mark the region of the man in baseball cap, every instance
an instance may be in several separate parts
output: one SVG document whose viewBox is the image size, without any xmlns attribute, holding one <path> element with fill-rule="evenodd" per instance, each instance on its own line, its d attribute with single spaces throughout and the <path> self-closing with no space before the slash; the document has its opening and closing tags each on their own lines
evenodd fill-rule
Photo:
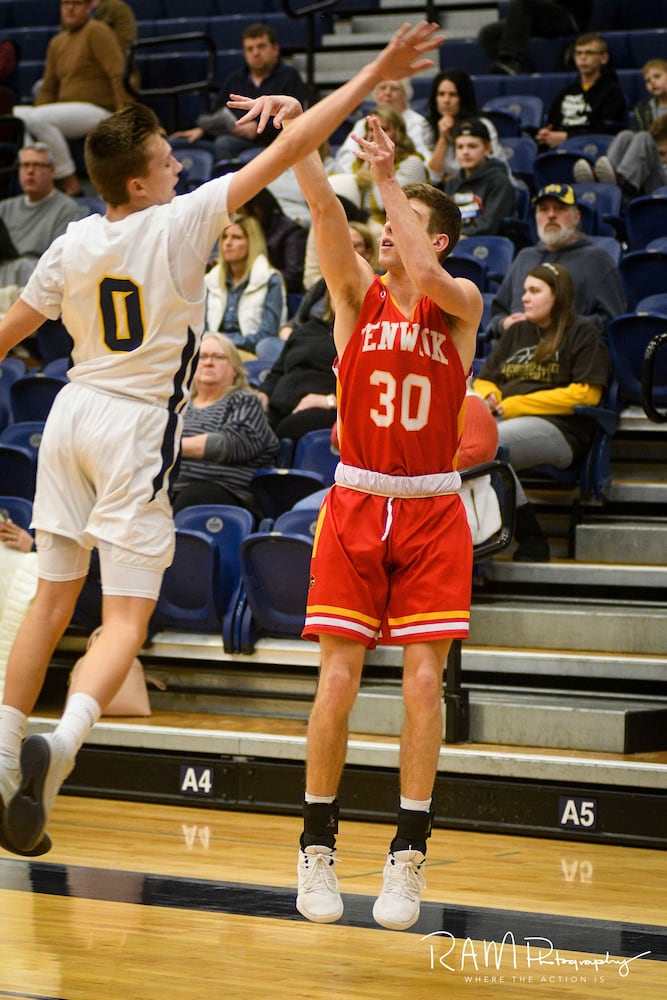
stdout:
<svg viewBox="0 0 667 1000">
<path fill-rule="evenodd" d="M 572 206 L 576 206 L 576 199 L 574 189 L 569 184 L 563 184 L 551 183 L 542 188 L 532 200 L 532 204 L 536 205 L 546 198 L 553 198 L 562 204 Z"/>
<path fill-rule="evenodd" d="M 491 306 L 491 318 L 486 330 L 494 340 L 498 338 L 506 328 L 524 318 L 522 298 L 525 276 L 539 264 L 549 263 L 562 265 L 570 272 L 574 284 L 576 313 L 589 318 L 603 335 L 609 319 L 625 310 L 626 301 L 618 268 L 610 255 L 580 229 L 581 214 L 572 185 L 551 183 L 540 189 L 533 199 L 538 240 L 536 244 L 520 250 L 494 296 Z"/>
</svg>

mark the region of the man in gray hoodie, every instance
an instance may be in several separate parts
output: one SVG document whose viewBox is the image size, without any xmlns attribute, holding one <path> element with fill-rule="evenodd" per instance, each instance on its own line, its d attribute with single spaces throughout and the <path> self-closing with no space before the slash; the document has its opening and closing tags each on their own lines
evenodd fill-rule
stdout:
<svg viewBox="0 0 667 1000">
<path fill-rule="evenodd" d="M 604 336 L 610 318 L 625 311 L 626 301 L 619 272 L 612 257 L 579 229 L 580 216 L 573 187 L 563 184 L 549 184 L 534 197 L 536 225 L 539 239 L 535 246 L 525 248 L 518 253 L 492 301 L 490 322 L 487 329 L 493 339 L 497 339 L 506 328 L 524 318 L 522 302 L 524 280 L 528 272 L 539 264 L 548 262 L 566 267 L 572 276 L 575 289 L 574 307 L 577 314 L 587 317 Z"/>
</svg>

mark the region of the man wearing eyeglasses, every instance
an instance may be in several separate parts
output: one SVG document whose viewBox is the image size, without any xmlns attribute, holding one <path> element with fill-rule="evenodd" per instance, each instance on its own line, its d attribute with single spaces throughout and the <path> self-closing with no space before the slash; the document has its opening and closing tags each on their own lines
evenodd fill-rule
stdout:
<svg viewBox="0 0 667 1000">
<path fill-rule="evenodd" d="M 67 195 L 78 195 L 81 190 L 74 163 L 67 140 L 85 136 L 93 127 L 114 111 L 132 101 L 123 84 L 124 56 L 117 37 L 108 25 L 90 17 L 95 5 L 94 0 L 61 0 L 60 9 L 62 30 L 50 41 L 47 52 L 44 76 L 33 107 L 19 105 L 14 107 L 13 114 L 23 120 L 29 136 L 47 144 L 53 153 L 55 178 L 58 185 Z"/>
<path fill-rule="evenodd" d="M 535 138 L 541 149 L 555 149 L 570 136 L 585 134 L 616 134 L 624 125 L 627 115 L 627 103 L 615 71 L 609 67 L 609 55 L 606 42 L 603 37 L 595 33 L 588 33 L 578 37 L 575 42 L 574 57 L 579 75 L 559 91 L 553 101 L 547 115 L 547 124 L 537 132 Z"/>
<path fill-rule="evenodd" d="M 74 200 L 57 189 L 54 182 L 54 166 L 49 148 L 44 143 L 34 143 L 21 149 L 19 155 L 19 183 L 23 194 L 0 200 L 0 287 L 15 284 L 22 287 L 27 281 L 39 258 L 56 237 L 64 233 L 69 223 L 85 216 L 87 210 Z"/>
</svg>

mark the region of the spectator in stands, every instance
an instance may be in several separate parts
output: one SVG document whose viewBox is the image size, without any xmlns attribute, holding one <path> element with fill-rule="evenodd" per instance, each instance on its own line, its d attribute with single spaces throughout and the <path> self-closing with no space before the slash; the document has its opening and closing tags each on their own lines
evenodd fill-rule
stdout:
<svg viewBox="0 0 667 1000">
<path fill-rule="evenodd" d="M 313 311 L 293 329 L 281 353 L 260 387 L 260 395 L 270 423 L 279 438 L 288 437 L 295 441 L 311 430 L 332 427 L 337 417 L 336 383 L 333 367 L 336 352 L 332 334 L 333 311 L 323 279 L 306 294 L 315 297 L 320 288 L 325 288 L 320 309 Z"/>
<path fill-rule="evenodd" d="M 444 186 L 445 193 L 454 199 L 461 211 L 462 223 L 462 236 L 495 235 L 499 233 L 503 218 L 513 215 L 515 204 L 515 192 L 509 173 L 505 166 L 491 155 L 491 139 L 485 124 L 477 119 L 470 119 L 459 122 L 456 127 L 455 147 L 459 170 Z"/>
<path fill-rule="evenodd" d="M 19 150 L 19 183 L 23 194 L 0 199 L 0 311 L 5 312 L 18 297 L 33 271 L 39 258 L 56 237 L 63 233 L 70 222 L 80 219 L 87 214 L 85 208 L 55 187 L 53 159 L 47 146 L 42 143 L 32 143 Z M 15 349 L 15 354 L 30 362 L 39 354 L 36 337 L 30 337 Z"/>
<path fill-rule="evenodd" d="M 413 96 L 413 88 L 408 80 L 397 81 L 387 80 L 377 85 L 373 93 L 373 97 L 377 105 L 392 108 L 402 116 L 408 136 L 413 142 L 415 150 L 427 161 L 433 146 L 433 139 L 428 120 L 409 106 Z M 335 161 L 336 172 L 345 173 L 351 171 L 356 160 L 357 145 L 353 137 L 355 133 L 364 135 L 365 119 L 361 118 L 355 124 L 337 151 Z"/>
<path fill-rule="evenodd" d="M 254 99 L 263 95 L 285 95 L 295 97 L 303 106 L 306 98 L 305 84 L 296 70 L 282 61 L 277 36 L 273 28 L 261 23 L 253 23 L 242 32 L 242 39 L 245 67 L 230 74 L 222 85 L 218 110 L 210 114 L 200 115 L 194 128 L 175 132 L 172 138 L 194 142 L 211 139 L 216 157 L 220 160 L 234 160 L 242 154 L 249 155 L 259 152 L 275 139 L 280 132 L 271 125 L 258 135 L 255 121 L 237 126 L 235 115 L 226 107 L 231 93 Z"/>
<path fill-rule="evenodd" d="M 9 38 L 1 38 L 0 43 L 0 114 L 11 114 L 16 90 L 16 70 L 19 62 L 20 52 L 16 42 Z"/>
<path fill-rule="evenodd" d="M 608 66 L 609 56 L 606 40 L 598 33 L 588 33 L 578 37 L 575 42 L 574 57 L 578 72 L 577 77 L 567 84 L 557 93 L 546 116 L 547 124 L 537 131 L 535 138 L 541 148 L 555 149 L 570 136 L 585 134 L 614 134 L 622 128 L 627 118 L 627 103 L 615 71 Z"/>
<path fill-rule="evenodd" d="M 651 59 L 642 67 L 642 73 L 648 96 L 640 101 L 633 109 L 632 114 L 635 130 L 647 130 L 657 118 L 667 113 L 667 59 Z"/>
<path fill-rule="evenodd" d="M 539 191 L 534 200 L 536 225 L 539 239 L 536 245 L 522 249 L 515 258 L 493 299 L 488 332 L 496 339 L 511 325 L 525 318 L 522 302 L 525 276 L 540 263 L 559 264 L 568 269 L 574 282 L 574 309 L 576 313 L 589 319 L 603 336 L 610 318 L 624 312 L 626 302 L 618 269 L 610 255 L 579 230 L 580 216 L 573 188 L 569 185 L 551 184 Z"/>
<path fill-rule="evenodd" d="M 593 168 L 584 157 L 575 164 L 574 173 L 576 182 L 589 182 L 594 181 L 619 184 L 627 201 L 640 194 L 648 194 L 667 183 L 667 59 L 652 59 L 645 64 L 642 71 L 646 87 L 649 95 L 636 105 L 632 113 L 634 130 L 624 129 L 615 136 L 606 154 L 598 158 Z"/>
<path fill-rule="evenodd" d="M 509 0 L 505 18 L 486 25 L 479 31 L 478 40 L 492 63 L 491 72 L 509 75 L 533 72 L 527 53 L 531 37 L 551 38 L 581 33 L 587 29 L 593 7 L 592 0 L 514 0 Z"/>
<path fill-rule="evenodd" d="M 208 330 L 224 332 L 238 348 L 253 355 L 259 341 L 267 337 L 277 337 L 281 324 L 286 320 L 286 297 L 282 275 L 269 264 L 266 242 L 261 226 L 256 219 L 248 216 L 239 216 L 223 229 L 220 239 L 219 263 L 206 274 L 206 326 Z"/>
<path fill-rule="evenodd" d="M 394 166 L 396 179 L 401 187 L 414 183 L 425 183 L 428 179 L 428 173 L 423 157 L 416 151 L 414 143 L 407 133 L 405 122 L 402 115 L 389 106 L 379 106 L 370 112 L 379 122 L 381 127 L 395 145 Z M 380 226 L 384 224 L 386 215 L 378 186 L 372 183 L 370 167 L 362 159 L 356 159 L 352 167 L 361 195 L 361 206 L 368 210 L 373 221 Z M 357 134 L 366 137 L 367 129 L 365 123 Z"/>
<path fill-rule="evenodd" d="M 57 236 L 64 232 L 70 222 L 83 218 L 88 212 L 72 198 L 57 189 L 54 182 L 55 169 L 52 155 L 46 144 L 33 142 L 24 146 L 19 153 L 19 182 L 22 194 L 0 200 L 0 220 L 4 225 L 11 243 L 10 254 L 14 258 L 8 261 L 6 253 L 0 265 L 0 286 L 15 283 L 23 285 L 36 265 L 38 259 Z"/>
<path fill-rule="evenodd" d="M 277 456 L 278 440 L 268 425 L 259 396 L 250 389 L 240 353 L 225 335 L 210 332 L 203 335 L 193 382 L 192 400 L 184 416 L 180 467 L 173 488 L 173 506 L 175 512 L 189 506 L 210 503 L 232 504 L 254 509 L 249 482 L 257 469 L 274 465 Z"/>
<path fill-rule="evenodd" d="M 49 42 L 44 75 L 33 106 L 16 106 L 12 113 L 23 120 L 29 136 L 46 143 L 53 154 L 56 180 L 66 194 L 76 195 L 82 192 L 67 140 L 84 137 L 95 125 L 131 100 L 123 85 L 124 55 L 116 36 L 108 25 L 90 17 L 94 6 L 93 0 L 60 0 L 62 30 Z"/>
<path fill-rule="evenodd" d="M 130 5 L 122 0 L 98 0 L 93 9 L 92 17 L 105 23 L 110 27 L 118 39 L 122 52 L 126 54 L 130 46 L 137 39 L 137 28 L 135 15 Z"/>
<path fill-rule="evenodd" d="M 605 155 L 600 156 L 592 167 L 589 161 L 583 158 L 577 161 L 574 166 L 575 181 L 587 183 L 593 181 L 619 185 L 627 202 L 640 195 L 646 195 L 667 184 L 667 113 L 652 122 L 647 131 L 634 132 L 630 130 L 623 130 L 614 137 Z"/>
<path fill-rule="evenodd" d="M 434 140 L 433 150 L 427 161 L 431 182 L 437 185 L 453 176 L 459 170 L 454 141 L 456 126 L 462 120 L 476 118 L 484 124 L 491 138 L 493 156 L 505 162 L 506 159 L 495 127 L 490 119 L 483 117 L 479 110 L 473 83 L 468 73 L 463 70 L 451 69 L 440 73 L 434 78 L 428 101 L 428 119 L 432 129 Z"/>
<path fill-rule="evenodd" d="M 281 328 L 280 335 L 282 339 L 287 339 L 294 327 L 305 321 L 313 313 L 321 317 L 323 311 L 325 287 L 324 281 L 321 275 L 315 242 L 311 232 L 308 236 L 306 259 L 314 277 L 302 299 L 294 316 Z M 378 266 L 377 258 L 379 239 L 368 224 L 348 217 L 348 224 L 353 245 L 356 252 L 370 263 L 375 271 Z"/>
<path fill-rule="evenodd" d="M 607 349 L 598 331 L 588 319 L 575 314 L 573 280 L 567 268 L 546 261 L 530 269 L 523 282 L 523 315 L 505 329 L 499 341 L 485 361 L 473 385 L 498 419 L 499 445 L 507 450 L 512 467 L 517 471 L 544 463 L 565 469 L 585 453 L 592 441 L 593 425 L 587 418 L 574 414 L 576 404 L 598 406 L 610 376 L 611 364 Z M 549 544 L 523 491 L 519 488 L 517 499 L 516 537 L 520 544 L 512 557 L 517 561 L 549 561 Z"/>
<path fill-rule="evenodd" d="M 265 188 L 238 210 L 241 214 L 253 217 L 259 222 L 265 235 L 268 251 L 268 258 L 271 265 L 281 272 L 288 293 L 301 293 L 303 288 L 304 261 L 307 233 L 305 228 L 288 217 L 282 210 L 277 200 L 269 189 Z"/>
</svg>

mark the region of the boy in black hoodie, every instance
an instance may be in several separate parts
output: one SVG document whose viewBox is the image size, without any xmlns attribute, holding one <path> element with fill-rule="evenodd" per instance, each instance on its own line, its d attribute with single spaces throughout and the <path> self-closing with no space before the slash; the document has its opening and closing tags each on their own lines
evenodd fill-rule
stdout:
<svg viewBox="0 0 667 1000">
<path fill-rule="evenodd" d="M 506 165 L 491 155 L 491 139 L 485 124 L 476 118 L 461 122 L 456 132 L 455 145 L 457 159 L 461 168 L 445 185 L 444 192 L 454 199 L 461 210 L 462 222 L 462 236 L 498 235 L 503 218 L 513 215 L 515 204 L 515 194 L 513 184 Z"/>
<path fill-rule="evenodd" d="M 627 103 L 615 71 L 608 67 L 609 55 L 606 43 L 603 37 L 595 33 L 588 33 L 578 37 L 575 43 L 574 56 L 579 76 L 558 92 L 547 114 L 547 124 L 536 133 L 536 142 L 543 148 L 556 148 L 570 136 L 581 134 L 614 134 L 624 127 L 627 116 Z"/>
</svg>

